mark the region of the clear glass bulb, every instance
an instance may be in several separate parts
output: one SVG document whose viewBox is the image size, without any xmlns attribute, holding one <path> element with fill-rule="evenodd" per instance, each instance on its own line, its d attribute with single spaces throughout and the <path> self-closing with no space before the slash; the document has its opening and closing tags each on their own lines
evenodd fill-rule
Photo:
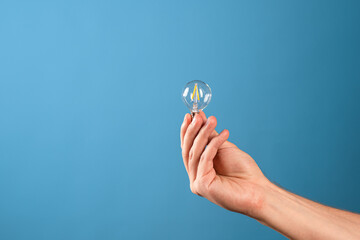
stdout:
<svg viewBox="0 0 360 240">
<path fill-rule="evenodd" d="M 199 80 L 193 80 L 195 81 L 188 82 L 185 86 L 182 92 L 182 100 L 192 113 L 196 113 L 205 108 L 209 103 L 211 99 L 212 95 L 209 85 Z"/>
</svg>

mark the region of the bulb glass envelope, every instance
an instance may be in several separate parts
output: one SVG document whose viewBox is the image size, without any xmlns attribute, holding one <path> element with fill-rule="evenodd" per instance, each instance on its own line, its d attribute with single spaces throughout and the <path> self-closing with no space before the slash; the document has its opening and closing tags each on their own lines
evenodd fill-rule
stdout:
<svg viewBox="0 0 360 240">
<path fill-rule="evenodd" d="M 212 94 L 209 85 L 199 80 L 193 80 L 195 81 L 188 82 L 185 86 L 182 92 L 182 100 L 192 113 L 199 112 L 199 111 L 204 109 L 209 103 L 211 99 Z"/>
</svg>

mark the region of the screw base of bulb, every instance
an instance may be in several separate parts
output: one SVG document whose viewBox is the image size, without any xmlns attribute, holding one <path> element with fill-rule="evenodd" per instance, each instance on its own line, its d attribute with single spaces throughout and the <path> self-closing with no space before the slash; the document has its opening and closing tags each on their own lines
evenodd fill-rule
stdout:
<svg viewBox="0 0 360 240">
<path fill-rule="evenodd" d="M 191 112 L 192 119 L 193 118 L 194 118 L 196 114 L 199 114 L 199 112 Z"/>
</svg>

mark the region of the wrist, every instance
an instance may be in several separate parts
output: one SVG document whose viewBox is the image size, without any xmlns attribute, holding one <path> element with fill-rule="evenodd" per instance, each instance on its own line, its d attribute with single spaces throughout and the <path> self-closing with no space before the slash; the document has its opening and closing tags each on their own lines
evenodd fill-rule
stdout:
<svg viewBox="0 0 360 240">
<path fill-rule="evenodd" d="M 302 215 L 304 210 L 302 205 L 299 201 L 295 195 L 281 188 L 275 184 L 267 180 L 267 183 L 263 185 L 263 202 L 257 210 L 255 219 L 261 223 L 281 233 L 287 237 L 293 239 L 297 239 L 298 234 L 303 235 L 300 233 L 296 232 L 295 228 L 299 226 L 299 229 L 304 227 L 302 221 L 294 221 L 293 217 L 298 217 Z"/>
<path fill-rule="evenodd" d="M 263 185 L 263 202 L 257 210 L 257 219 L 263 222 L 268 222 L 273 219 L 277 217 L 290 205 L 297 204 L 298 202 L 295 196 L 271 182 L 267 180 L 267 183 Z"/>
<path fill-rule="evenodd" d="M 253 196 L 251 196 L 250 202 L 250 206 L 246 212 L 242 214 L 244 214 L 261 222 L 263 222 L 267 215 L 269 211 L 271 205 L 276 195 L 281 189 L 267 179 L 265 178 L 257 183 L 256 185 L 258 189 L 255 190 L 256 194 Z"/>
</svg>

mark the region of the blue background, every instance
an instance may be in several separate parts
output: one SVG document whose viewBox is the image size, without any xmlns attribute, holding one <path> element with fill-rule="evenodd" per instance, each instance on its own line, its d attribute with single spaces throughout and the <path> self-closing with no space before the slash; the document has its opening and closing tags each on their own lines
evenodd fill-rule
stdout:
<svg viewBox="0 0 360 240">
<path fill-rule="evenodd" d="M 0 1 L 0 239 L 283 239 L 281 235 L 245 216 L 227 211 L 191 193 L 180 154 L 179 127 L 187 110 L 180 99 L 180 92 L 186 82 L 196 79 L 206 81 L 213 88 L 213 98 L 205 113 L 218 117 L 218 130 L 230 129 L 230 140 L 252 155 L 264 172 L 271 180 L 296 193 L 331 206 L 360 212 L 360 146 L 360 98 L 360 2 L 355 1 L 104 1 Z"/>
</svg>

